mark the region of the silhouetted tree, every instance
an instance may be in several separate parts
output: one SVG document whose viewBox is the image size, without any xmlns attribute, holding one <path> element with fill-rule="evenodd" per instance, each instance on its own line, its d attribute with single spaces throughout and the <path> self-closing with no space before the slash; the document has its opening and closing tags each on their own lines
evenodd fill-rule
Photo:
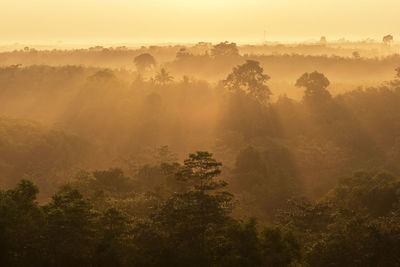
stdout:
<svg viewBox="0 0 400 267">
<path fill-rule="evenodd" d="M 154 81 L 155 79 L 155 82 L 161 85 L 164 85 L 172 81 L 173 81 L 174 78 L 163 68 L 156 74 Z"/>
<path fill-rule="evenodd" d="M 221 173 L 220 166 L 222 166 L 222 163 L 217 161 L 213 158 L 211 153 L 205 152 L 198 152 L 195 154 L 190 154 L 188 159 L 184 160 L 184 165 L 180 168 L 176 174 L 178 179 L 185 181 L 189 184 L 193 186 L 194 189 L 204 192 L 210 190 L 215 190 L 226 186 L 226 183 L 222 181 L 215 181 L 215 178 Z"/>
<path fill-rule="evenodd" d="M 232 73 L 228 75 L 226 79 L 223 82 L 226 87 L 230 90 L 237 91 L 243 91 L 250 96 L 253 97 L 261 103 L 266 103 L 271 95 L 269 88 L 266 83 L 270 78 L 269 76 L 263 73 L 263 69 L 257 61 L 251 60 L 247 60 L 244 64 L 234 67 Z"/>
<path fill-rule="evenodd" d="M 392 43 L 394 39 L 392 35 L 387 35 L 382 38 L 384 39 L 382 39 L 384 44 L 388 45 Z"/>
<path fill-rule="evenodd" d="M 154 58 L 151 54 L 148 53 L 144 53 L 135 57 L 134 62 L 138 71 L 142 72 L 153 66 L 155 66 L 156 62 Z"/>
<path fill-rule="evenodd" d="M 324 74 L 315 71 L 311 73 L 305 73 L 297 80 L 295 85 L 298 87 L 304 87 L 306 88 L 304 97 L 302 98 L 306 101 L 310 101 L 317 102 L 323 101 L 327 99 L 331 99 L 331 95 L 326 89 L 330 84 L 329 80 L 325 76 Z"/>
</svg>

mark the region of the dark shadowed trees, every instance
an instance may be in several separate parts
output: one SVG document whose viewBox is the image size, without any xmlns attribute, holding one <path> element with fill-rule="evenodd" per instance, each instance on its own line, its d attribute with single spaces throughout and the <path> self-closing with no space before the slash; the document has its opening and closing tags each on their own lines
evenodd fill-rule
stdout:
<svg viewBox="0 0 400 267">
<path fill-rule="evenodd" d="M 227 182 L 216 180 L 221 172 L 221 163 L 215 160 L 209 152 L 198 152 L 190 155 L 176 170 L 175 177 L 179 180 L 184 181 L 189 184 L 183 192 L 174 194 L 157 208 L 151 217 L 149 223 L 139 224 L 135 229 L 135 237 L 138 250 L 142 256 L 136 259 L 136 265 L 150 265 L 155 266 L 159 265 L 174 266 L 286 266 L 302 259 L 301 249 L 299 244 L 291 233 L 284 232 L 279 229 L 266 228 L 264 232 L 260 235 L 255 219 L 247 222 L 236 221 L 231 215 L 233 204 L 233 195 L 226 190 Z M 155 259 L 152 255 L 158 255 Z"/>
<path fill-rule="evenodd" d="M 134 246 L 132 240 L 132 220 L 128 215 L 115 208 L 108 208 L 101 216 L 99 220 L 99 242 L 96 248 L 94 259 L 95 263 L 95 266 L 105 266 L 103 267 L 112 266 L 127 266 L 129 262 L 130 257 L 134 255 Z"/>
<path fill-rule="evenodd" d="M 291 200 L 291 207 L 282 213 L 280 224 L 295 232 L 304 245 L 306 262 L 311 266 L 398 266 L 400 260 L 399 256 L 400 231 L 399 224 L 399 200 L 398 189 L 400 179 L 387 173 L 378 173 L 358 172 L 353 175 L 340 179 L 334 189 L 323 199 L 315 203 L 299 200 Z"/>
<path fill-rule="evenodd" d="M 226 229 L 230 224 L 233 219 L 229 216 L 232 206 L 232 196 L 229 192 L 222 190 L 227 185 L 226 182 L 215 180 L 221 172 L 220 168 L 221 164 L 213 158 L 211 153 L 205 152 L 198 152 L 189 156 L 182 165 L 177 168 L 174 175 L 176 179 L 187 183 L 186 189 L 180 193 L 175 193 L 157 208 L 155 212 L 151 217 L 151 227 L 142 224 L 137 230 L 136 238 L 139 240 L 143 238 L 143 235 L 157 236 L 160 244 L 164 244 L 164 248 L 159 248 L 159 257 L 155 264 L 182 266 L 210 266 L 215 261 L 213 247 L 217 247 L 222 241 L 218 237 L 223 238 Z M 150 243 L 153 248 L 148 247 L 144 244 L 138 248 L 142 253 L 146 254 L 150 253 L 148 249 L 158 249 Z M 140 265 L 145 263 L 137 263 Z M 149 237 L 147 241 L 150 242 Z"/>
<path fill-rule="evenodd" d="M 235 165 L 232 174 L 232 187 L 236 193 L 242 197 L 241 203 L 249 212 L 259 214 L 260 219 L 267 220 L 271 220 L 277 209 L 283 208 L 289 199 L 302 194 L 302 188 L 297 173 L 294 161 L 288 149 L 282 145 L 272 142 L 261 152 L 251 147 L 241 150 L 236 159 Z"/>
<path fill-rule="evenodd" d="M 363 171 L 354 173 L 353 175 L 339 179 L 333 190 L 328 194 L 326 198 L 331 201 L 342 207 L 356 211 L 362 214 L 375 217 L 384 216 L 394 211 L 395 208 L 399 206 L 400 202 L 400 198 L 399 194 L 400 190 L 400 179 L 392 174 L 383 172 L 377 173 L 370 173 Z"/>
<path fill-rule="evenodd" d="M 30 181 L 23 180 L 17 185 L 15 189 L 11 189 L 6 191 L 0 191 L 0 265 L 5 266 L 38 266 L 43 264 L 47 260 L 42 256 L 45 249 L 43 242 L 43 235 L 45 223 L 44 215 L 39 205 L 36 200 L 36 196 L 39 191 L 37 187 Z"/>
<path fill-rule="evenodd" d="M 92 209 L 91 203 L 83 197 L 80 192 L 67 186 L 61 190 L 58 194 L 54 195 L 51 201 L 43 208 L 46 215 L 46 229 L 45 234 L 47 246 L 46 247 L 49 253 L 47 260 L 48 260 L 50 265 L 65 266 L 88 266 L 92 261 L 97 242 L 96 233 L 99 213 Z"/>
</svg>

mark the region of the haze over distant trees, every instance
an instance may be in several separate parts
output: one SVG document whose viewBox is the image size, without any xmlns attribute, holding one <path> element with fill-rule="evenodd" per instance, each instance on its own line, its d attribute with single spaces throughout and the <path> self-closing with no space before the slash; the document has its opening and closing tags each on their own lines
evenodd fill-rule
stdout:
<svg viewBox="0 0 400 267">
<path fill-rule="evenodd" d="M 400 231 L 399 227 L 400 153 L 400 57 L 396 53 L 380 58 L 367 58 L 368 49 L 392 50 L 396 44 L 344 44 L 340 49 L 325 40 L 323 44 L 247 46 L 226 42 L 216 44 L 200 43 L 193 46 L 154 46 L 137 49 L 96 47 L 87 50 L 43 51 L 28 49 L 0 54 L 0 207 L 0 266 L 399 266 Z M 341 51 L 343 55 L 312 55 L 308 51 Z M 281 53 L 263 54 L 273 48 Z"/>
<path fill-rule="evenodd" d="M 134 62 L 138 71 L 141 72 L 142 72 L 156 64 L 156 62 L 153 56 L 148 53 L 144 53 L 135 57 Z"/>
<path fill-rule="evenodd" d="M 392 35 L 388 34 L 390 35 L 385 35 L 383 38 L 383 42 L 386 44 L 390 44 L 392 43 L 394 39 Z"/>
</svg>

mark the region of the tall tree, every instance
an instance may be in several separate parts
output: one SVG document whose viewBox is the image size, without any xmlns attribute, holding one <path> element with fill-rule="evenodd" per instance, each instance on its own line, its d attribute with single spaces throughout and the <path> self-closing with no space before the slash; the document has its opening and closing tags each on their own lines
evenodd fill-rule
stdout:
<svg viewBox="0 0 400 267">
<path fill-rule="evenodd" d="M 296 82 L 296 87 L 304 87 L 306 88 L 304 98 L 302 98 L 306 100 L 310 98 L 330 98 L 330 93 L 325 89 L 330 85 L 330 81 L 326 78 L 324 74 L 315 71 L 311 73 L 304 73 Z"/>
<path fill-rule="evenodd" d="M 154 81 L 155 79 L 155 82 L 161 85 L 164 85 L 172 81 L 173 81 L 174 77 L 170 75 L 170 73 L 163 68 L 161 68 L 161 69 L 156 75 Z"/>
<path fill-rule="evenodd" d="M 227 77 L 223 82 L 223 83 L 229 90 L 245 92 L 248 95 L 263 103 L 267 102 L 271 94 L 270 90 L 266 83 L 270 78 L 269 76 L 263 73 L 263 68 L 261 67 L 259 62 L 252 60 L 247 60 L 244 64 L 234 67 L 232 72 Z"/>
<path fill-rule="evenodd" d="M 232 194 L 222 190 L 227 184 L 222 181 L 215 181 L 221 172 L 220 168 L 221 164 L 213 158 L 211 153 L 205 152 L 198 152 L 194 154 L 190 154 L 188 159 L 184 161 L 183 165 L 179 167 L 175 174 L 176 178 L 187 182 L 188 184 L 186 191 L 174 194 L 159 207 L 152 217 L 153 230 L 157 229 L 157 234 L 161 240 L 165 240 L 166 247 L 164 247 L 168 252 L 162 263 L 166 265 L 172 264 L 180 266 L 184 263 L 191 266 L 209 266 L 213 261 L 212 252 L 210 248 L 215 246 L 218 242 L 218 236 L 223 233 L 226 226 L 230 224 L 231 218 L 228 216 L 231 211 L 232 205 Z"/>
<path fill-rule="evenodd" d="M 390 35 L 385 35 L 382 40 L 384 41 L 382 42 L 386 45 L 390 45 L 393 41 L 394 40 L 393 36 L 389 34 Z"/>
<path fill-rule="evenodd" d="M 138 71 L 141 72 L 145 71 L 149 68 L 156 65 L 156 61 L 152 55 L 148 53 L 144 53 L 135 57 L 134 62 Z"/>
</svg>

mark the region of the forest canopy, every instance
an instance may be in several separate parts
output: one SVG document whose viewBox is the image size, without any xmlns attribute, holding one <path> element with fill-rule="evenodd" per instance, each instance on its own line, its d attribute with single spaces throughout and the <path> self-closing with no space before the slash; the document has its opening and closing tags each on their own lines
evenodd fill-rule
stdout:
<svg viewBox="0 0 400 267">
<path fill-rule="evenodd" d="M 152 46 L 133 49 L 126 47 L 97 47 L 69 50 L 39 50 L 28 48 L 0 53 L 0 266 L 399 266 L 400 230 L 399 226 L 400 186 L 400 55 L 393 53 L 394 43 L 386 36 L 381 43 L 334 43 L 322 38 L 318 43 L 293 45 L 239 45 L 233 42 L 201 43 L 190 45 Z M 383 51 L 380 57 L 372 57 L 377 47 Z"/>
</svg>

